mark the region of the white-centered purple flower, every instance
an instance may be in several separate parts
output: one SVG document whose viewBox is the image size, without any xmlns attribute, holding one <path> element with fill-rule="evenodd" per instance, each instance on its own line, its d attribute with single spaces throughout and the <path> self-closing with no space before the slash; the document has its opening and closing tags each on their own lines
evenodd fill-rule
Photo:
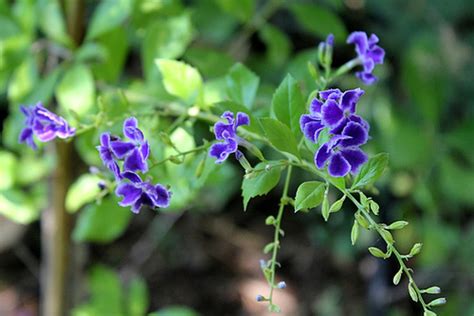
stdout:
<svg viewBox="0 0 474 316">
<path fill-rule="evenodd" d="M 163 185 L 159 184 L 155 185 L 148 181 L 144 181 L 134 172 L 127 171 L 122 173 L 123 179 L 116 189 L 115 192 L 116 195 L 123 198 L 119 203 L 120 206 L 131 206 L 132 212 L 139 213 L 141 208 L 145 206 L 152 208 L 164 208 L 169 206 L 171 194 Z"/>
<path fill-rule="evenodd" d="M 237 155 L 237 159 L 239 159 L 239 154 L 238 150 L 239 138 L 236 132 L 238 127 L 244 125 L 250 125 L 250 120 L 248 115 L 242 112 L 238 112 L 235 120 L 234 115 L 232 112 L 227 111 L 220 117 L 227 120 L 227 123 L 220 121 L 214 124 L 214 133 L 217 140 L 223 141 L 212 145 L 209 151 L 209 156 L 216 158 L 216 163 L 221 163 L 226 160 L 231 153 L 235 153 Z"/>
<path fill-rule="evenodd" d="M 359 116 L 355 114 L 358 100 L 364 94 L 364 90 L 358 88 L 343 92 L 338 89 L 330 89 L 319 92 L 319 97 L 312 100 L 310 107 L 310 114 L 305 114 L 300 117 L 300 127 L 306 138 L 316 143 L 319 135 L 325 128 L 329 131 L 330 140 L 322 145 L 315 154 L 315 164 L 320 169 L 324 168 L 327 164 L 329 175 L 337 177 L 345 176 L 349 172 L 355 173 L 358 169 L 367 159 L 366 154 L 358 148 L 368 141 L 369 124 Z"/>
<path fill-rule="evenodd" d="M 355 49 L 357 53 L 359 59 L 363 67 L 363 71 L 356 72 L 356 76 L 364 83 L 368 85 L 373 84 L 378 78 L 372 74 L 376 64 L 382 64 L 384 60 L 385 53 L 384 49 L 377 45 L 379 41 L 378 37 L 374 34 L 371 34 L 369 38 L 366 33 L 361 31 L 357 31 L 350 34 L 347 39 L 347 44 L 355 44 Z"/>
<path fill-rule="evenodd" d="M 35 135 L 42 142 L 47 142 L 52 140 L 57 137 L 63 139 L 65 139 L 74 136 L 75 132 L 75 128 L 70 127 L 65 119 L 48 110 L 42 106 L 41 101 L 35 105 L 26 107 L 21 105 L 20 109 L 25 116 L 25 127 L 19 135 L 19 143 L 25 143 L 33 149 L 37 149 L 33 136 Z"/>
<path fill-rule="evenodd" d="M 131 117 L 124 121 L 123 129 L 123 133 L 130 141 L 124 141 L 118 138 L 109 141 L 109 147 L 112 153 L 119 159 L 124 160 L 124 164 L 123 167 L 124 171 L 130 171 L 134 172 L 136 171 L 147 172 L 148 170 L 147 159 L 149 155 L 149 143 L 146 141 L 142 132 L 138 127 L 137 118 Z"/>
</svg>

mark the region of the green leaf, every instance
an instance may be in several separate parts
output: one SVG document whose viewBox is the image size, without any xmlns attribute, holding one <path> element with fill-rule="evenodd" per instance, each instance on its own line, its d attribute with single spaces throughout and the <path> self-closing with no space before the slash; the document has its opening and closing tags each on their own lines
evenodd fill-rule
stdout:
<svg viewBox="0 0 474 316">
<path fill-rule="evenodd" d="M 394 230 L 402 229 L 403 228 L 409 224 L 407 221 L 396 221 L 388 226 L 387 229 Z"/>
<path fill-rule="evenodd" d="M 335 14 L 328 10 L 318 5 L 312 4 L 295 3 L 290 6 L 291 11 L 296 15 L 298 22 L 308 31 L 324 39 L 330 33 L 334 34 L 336 41 L 343 42 L 347 36 L 347 30 L 341 19 Z"/>
<path fill-rule="evenodd" d="M 388 154 L 384 153 L 380 153 L 369 159 L 369 161 L 365 164 L 364 164 L 355 178 L 353 183 L 352 188 L 353 189 L 366 186 L 374 183 L 383 173 L 385 169 L 388 164 Z"/>
<path fill-rule="evenodd" d="M 65 203 L 67 211 L 73 213 L 80 209 L 81 207 L 90 202 L 94 201 L 100 192 L 100 189 L 98 185 L 100 179 L 97 175 L 87 174 L 83 174 L 72 184 L 68 190 Z"/>
<path fill-rule="evenodd" d="M 265 24 L 259 31 L 259 35 L 262 40 L 266 46 L 266 57 L 272 64 L 276 65 L 280 65 L 287 61 L 287 59 L 291 51 L 291 42 L 286 34 L 270 24 Z"/>
<path fill-rule="evenodd" d="M 305 113 L 305 105 L 301 91 L 298 82 L 289 74 L 288 74 L 274 93 L 272 101 L 272 109 L 273 113 L 278 120 L 290 127 L 293 134 L 297 136 L 298 140 L 301 136 L 301 131 L 299 122 L 301 115 Z"/>
<path fill-rule="evenodd" d="M 414 302 L 417 302 L 418 300 L 418 296 L 414 287 L 413 283 L 410 281 L 408 285 L 408 288 L 409 294 L 411 298 Z"/>
<path fill-rule="evenodd" d="M 156 80 L 153 76 L 154 73 L 153 64 L 156 58 L 171 59 L 180 58 L 194 37 L 194 30 L 191 23 L 190 13 L 184 13 L 184 14 L 166 19 L 164 18 L 158 19 L 148 27 L 147 27 L 141 50 L 142 54 L 142 60 L 145 77 L 149 80 Z"/>
<path fill-rule="evenodd" d="M 40 28 L 47 36 L 49 38 L 57 42 L 66 46 L 71 47 L 72 45 L 72 41 L 68 36 L 66 26 L 58 0 L 38 0 L 39 16 L 39 24 Z"/>
<path fill-rule="evenodd" d="M 89 113 L 93 108 L 95 100 L 95 87 L 94 80 L 92 73 L 88 67 L 82 64 L 78 64 L 66 71 L 66 72 L 56 89 L 56 96 L 61 107 L 65 112 L 67 117 L 72 115 L 71 111 L 81 117 Z"/>
<path fill-rule="evenodd" d="M 368 249 L 371 254 L 376 257 L 384 259 L 386 258 L 386 254 L 381 250 L 375 247 L 369 247 Z"/>
<path fill-rule="evenodd" d="M 355 244 L 358 238 L 359 234 L 359 225 L 357 221 L 355 219 L 354 222 L 352 226 L 351 233 L 351 241 L 352 245 L 356 245 Z"/>
<path fill-rule="evenodd" d="M 0 151 L 0 190 L 10 189 L 13 185 L 15 181 L 15 172 L 18 167 L 18 162 L 15 156 L 11 153 L 7 151 Z"/>
<path fill-rule="evenodd" d="M 194 103 L 201 91 L 202 85 L 202 79 L 200 73 L 193 67 L 183 62 L 167 59 L 156 59 L 155 62 L 162 74 L 164 86 L 167 92 L 181 99 L 189 105 Z"/>
<path fill-rule="evenodd" d="M 222 10 L 227 13 L 237 18 L 242 22 L 248 22 L 252 16 L 255 10 L 255 0 L 241 0 L 237 1 L 221 0 L 215 0 Z"/>
<path fill-rule="evenodd" d="M 237 63 L 230 69 L 226 77 L 227 93 L 228 97 L 232 100 L 240 104 L 244 105 L 249 109 L 252 107 L 257 91 L 259 84 L 259 78 L 251 71 L 243 65 L 239 63 Z"/>
<path fill-rule="evenodd" d="M 403 271 L 403 270 L 401 267 L 398 272 L 394 275 L 393 279 L 393 283 L 394 285 L 398 285 L 400 281 Z"/>
<path fill-rule="evenodd" d="M 310 181 L 302 183 L 298 188 L 295 199 L 295 212 L 305 209 L 310 209 L 315 207 L 322 203 L 323 198 L 326 187 L 324 183 L 317 181 Z"/>
<path fill-rule="evenodd" d="M 146 283 L 144 279 L 140 277 L 135 277 L 131 282 L 128 289 L 128 298 L 127 296 L 128 302 L 128 311 L 127 316 L 141 316 L 146 315 L 146 311 L 148 310 L 149 302 L 149 298 L 148 291 Z"/>
<path fill-rule="evenodd" d="M 330 213 L 334 213 L 340 211 L 345 200 L 346 196 L 344 194 L 343 196 L 332 204 L 329 210 Z"/>
<path fill-rule="evenodd" d="M 174 306 L 170 307 L 167 307 L 159 310 L 159 311 L 150 314 L 147 316 L 199 316 L 199 314 L 189 308 L 180 306 Z"/>
<path fill-rule="evenodd" d="M 28 224 L 33 221 L 37 219 L 39 215 L 39 209 L 29 195 L 26 195 L 24 192 L 15 190 L 7 190 L 3 191 L 0 191 L 0 214 L 15 222 L 22 224 Z"/>
<path fill-rule="evenodd" d="M 88 241 L 102 243 L 110 242 L 121 235 L 127 227 L 132 213 L 129 208 L 118 206 L 118 199 L 114 196 L 110 196 L 102 201 L 101 204 L 94 204 L 87 206 L 84 210 L 80 212 L 79 217 L 74 228 L 73 235 L 73 239 L 80 242 Z"/>
<path fill-rule="evenodd" d="M 270 142 L 275 148 L 279 150 L 293 155 L 298 158 L 299 154 L 297 142 L 289 127 L 278 121 L 274 119 L 270 118 L 261 118 L 259 120 L 262 127 L 266 136 Z"/>
<path fill-rule="evenodd" d="M 250 178 L 245 178 L 242 182 L 242 194 L 243 198 L 244 210 L 246 210 L 249 200 L 254 197 L 258 196 L 265 195 L 278 184 L 280 178 L 281 172 L 281 168 L 279 167 L 270 168 L 270 170 L 265 170 L 266 163 L 263 162 L 256 165 L 254 169 L 264 169 L 264 171 L 259 172 L 254 176 Z"/>
<path fill-rule="evenodd" d="M 88 40 L 93 39 L 109 31 L 123 23 L 131 13 L 132 6 L 133 0 L 102 0 L 99 4 L 95 10 L 91 19 L 86 38 Z"/>
</svg>

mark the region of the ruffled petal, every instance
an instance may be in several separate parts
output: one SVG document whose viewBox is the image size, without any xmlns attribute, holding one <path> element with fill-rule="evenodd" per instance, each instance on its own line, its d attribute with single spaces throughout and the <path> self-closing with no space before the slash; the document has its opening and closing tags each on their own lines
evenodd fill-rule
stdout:
<svg viewBox="0 0 474 316">
<path fill-rule="evenodd" d="M 133 149 L 130 154 L 125 158 L 123 167 L 125 172 L 126 171 L 138 171 L 145 172 L 148 170 L 148 166 L 146 161 L 141 154 L 141 153 L 138 148 Z"/>
<path fill-rule="evenodd" d="M 335 153 L 331 158 L 329 162 L 328 168 L 328 172 L 331 176 L 336 177 L 340 177 L 344 176 L 350 171 L 351 167 L 347 160 L 339 153 Z"/>
<path fill-rule="evenodd" d="M 337 102 L 333 100 L 327 100 L 323 106 L 322 109 L 322 122 L 330 126 L 334 126 L 341 121 L 344 117 L 344 115 L 342 110 L 339 106 Z"/>
<path fill-rule="evenodd" d="M 349 111 L 352 115 L 355 111 L 356 105 L 360 97 L 364 94 L 364 90 L 363 90 L 359 88 L 355 88 L 357 89 L 348 90 L 344 92 L 341 98 L 341 108 L 344 110 Z"/>
<path fill-rule="evenodd" d="M 331 155 L 331 151 L 328 144 L 326 143 L 319 148 L 315 155 L 314 160 L 316 166 L 320 169 L 324 168 L 324 165 Z"/>
<path fill-rule="evenodd" d="M 250 120 L 249 116 L 246 113 L 240 112 L 237 113 L 237 118 L 235 124 L 235 129 L 237 129 L 237 127 L 244 125 L 248 125 L 250 124 Z"/>
<path fill-rule="evenodd" d="M 139 188 L 130 183 L 120 183 L 115 191 L 116 196 L 121 196 L 124 198 L 119 203 L 120 206 L 127 206 L 131 205 L 137 201 L 142 193 L 142 190 Z"/>
<path fill-rule="evenodd" d="M 341 154 L 345 159 L 350 164 L 352 173 L 356 173 L 359 167 L 367 161 L 368 159 L 367 155 L 361 150 L 358 148 L 351 148 L 347 149 L 344 149 L 340 151 Z"/>
<path fill-rule="evenodd" d="M 342 132 L 342 135 L 351 137 L 348 139 L 341 140 L 340 145 L 344 147 L 359 146 L 366 143 L 368 139 L 368 132 L 361 124 L 353 122 L 349 122 L 345 127 Z"/>
<path fill-rule="evenodd" d="M 121 141 L 111 141 L 110 143 L 110 147 L 113 153 L 117 158 L 121 159 L 127 155 L 130 154 L 131 151 L 135 149 L 135 145 L 133 143 Z"/>
</svg>

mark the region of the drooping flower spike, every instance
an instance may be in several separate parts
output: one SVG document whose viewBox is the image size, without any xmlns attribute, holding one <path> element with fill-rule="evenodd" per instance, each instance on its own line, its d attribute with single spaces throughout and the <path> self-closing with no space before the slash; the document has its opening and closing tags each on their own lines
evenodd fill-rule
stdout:
<svg viewBox="0 0 474 316">
<path fill-rule="evenodd" d="M 164 208 L 169 206 L 171 194 L 163 185 L 159 184 L 154 185 L 148 181 L 144 181 L 134 172 L 127 171 L 122 173 L 123 179 L 116 189 L 116 195 L 124 198 L 119 203 L 120 206 L 131 206 L 131 211 L 138 214 L 143 206 L 148 206 L 151 208 Z"/>
<path fill-rule="evenodd" d="M 20 109 L 25 116 L 25 127 L 19 135 L 19 143 L 25 143 L 33 149 L 37 149 L 33 136 L 35 135 L 42 142 L 47 142 L 52 140 L 57 137 L 63 139 L 65 139 L 74 136 L 75 132 L 75 128 L 70 127 L 65 119 L 48 110 L 42 106 L 41 101 L 35 105 L 27 107 L 21 105 Z"/>
<path fill-rule="evenodd" d="M 216 163 L 221 163 L 227 159 L 230 154 L 235 153 L 238 160 L 239 158 L 238 145 L 240 139 L 236 133 L 238 127 L 244 125 L 250 125 L 250 120 L 248 115 L 242 112 L 238 112 L 235 120 L 233 112 L 225 111 L 221 117 L 227 120 L 227 123 L 220 121 L 214 124 L 214 133 L 217 140 L 223 140 L 223 142 L 216 143 L 212 145 L 209 151 L 209 156 L 216 158 Z"/>
<path fill-rule="evenodd" d="M 377 45 L 379 41 L 378 37 L 374 34 L 371 34 L 369 38 L 366 33 L 361 31 L 357 31 L 350 34 L 347 39 L 347 44 L 355 44 L 355 49 L 359 59 L 363 67 L 363 71 L 356 72 L 356 76 L 365 84 L 370 85 L 377 81 L 377 77 L 372 74 L 376 64 L 382 64 L 384 60 L 385 53 L 384 49 Z"/>
</svg>

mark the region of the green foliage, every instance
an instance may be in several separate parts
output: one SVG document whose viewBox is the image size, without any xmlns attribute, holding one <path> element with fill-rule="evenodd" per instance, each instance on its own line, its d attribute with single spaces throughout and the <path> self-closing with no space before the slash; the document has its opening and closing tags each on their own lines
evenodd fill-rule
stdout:
<svg viewBox="0 0 474 316">
<path fill-rule="evenodd" d="M 100 204 L 92 204 L 88 206 L 80 213 L 73 232 L 73 240 L 80 242 L 85 242 L 85 241 L 102 243 L 109 242 L 120 236 L 124 232 L 127 227 L 132 215 L 130 209 L 122 207 L 118 205 L 118 198 L 110 196 L 102 200 Z"/>
<path fill-rule="evenodd" d="M 227 89 L 226 91 L 228 96 L 231 100 L 244 105 L 249 109 L 252 108 L 257 92 L 259 84 L 259 78 L 251 71 L 242 64 L 238 63 L 233 66 L 229 71 L 226 77 L 226 81 Z"/>
<path fill-rule="evenodd" d="M 297 139 L 301 138 L 301 133 L 299 121 L 302 114 L 306 112 L 302 94 L 297 81 L 290 75 L 287 75 L 275 92 L 272 101 L 272 111 L 275 117 L 281 122 L 285 124 L 290 128 L 293 135 L 297 135 Z"/>
<path fill-rule="evenodd" d="M 254 171 L 247 175 L 242 182 L 242 193 L 244 209 L 245 211 L 247 209 L 247 205 L 251 198 L 258 196 L 265 195 L 278 184 L 280 178 L 281 172 L 281 167 L 273 167 L 268 170 L 265 168 L 268 163 L 263 162 L 256 165 L 254 169 L 262 171 Z"/>
<path fill-rule="evenodd" d="M 295 213 L 301 210 L 305 210 L 313 208 L 321 204 L 323 200 L 326 187 L 324 183 L 317 181 L 310 181 L 302 183 L 298 188 L 295 199 Z"/>
</svg>

